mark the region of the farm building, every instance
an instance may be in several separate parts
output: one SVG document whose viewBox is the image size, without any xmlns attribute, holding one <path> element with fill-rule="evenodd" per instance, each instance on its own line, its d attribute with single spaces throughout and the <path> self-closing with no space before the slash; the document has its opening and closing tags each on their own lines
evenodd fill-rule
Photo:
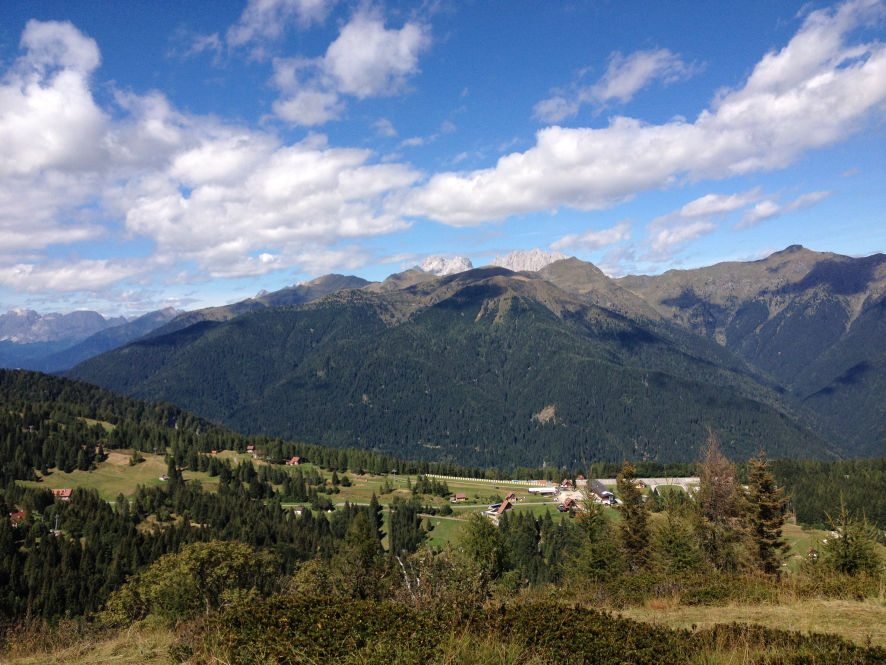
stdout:
<svg viewBox="0 0 886 665">
<path fill-rule="evenodd" d="M 546 496 L 555 496 L 559 493 L 559 489 L 555 486 L 544 486 L 542 487 L 530 487 L 526 490 L 531 494 Z"/>
<path fill-rule="evenodd" d="M 590 480 L 588 483 L 591 493 L 600 501 L 605 503 L 609 503 L 615 501 L 615 494 L 604 486 L 599 480 Z"/>
</svg>

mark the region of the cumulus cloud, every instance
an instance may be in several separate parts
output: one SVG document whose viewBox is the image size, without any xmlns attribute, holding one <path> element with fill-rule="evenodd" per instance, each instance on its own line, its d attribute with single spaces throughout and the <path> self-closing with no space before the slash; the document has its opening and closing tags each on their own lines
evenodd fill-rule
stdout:
<svg viewBox="0 0 886 665">
<path fill-rule="evenodd" d="M 55 261 L 39 264 L 17 264 L 9 266 L 0 266 L 0 282 L 20 292 L 39 293 L 47 291 L 66 292 L 102 290 L 125 279 L 135 276 L 146 269 L 142 260 L 120 261 L 101 259 L 103 260 L 82 260 L 74 262 Z"/>
<path fill-rule="evenodd" d="M 296 145 L 268 147 L 265 143 L 243 147 L 244 157 L 231 160 L 231 169 L 223 169 L 212 179 L 198 165 L 229 145 L 233 139 L 224 135 L 182 155 L 164 174 L 152 174 L 120 191 L 126 211 L 126 228 L 134 234 L 152 238 L 161 253 L 197 263 L 200 269 L 214 276 L 254 275 L 269 272 L 297 261 L 304 245 L 327 245 L 339 239 L 371 236 L 401 230 L 409 226 L 402 219 L 380 210 L 380 200 L 387 191 L 411 185 L 419 175 L 399 164 L 369 164 L 370 151 L 328 147 L 322 137 L 314 136 Z M 265 257 L 243 258 L 254 252 L 269 254 Z M 193 188 L 186 194 L 181 191 L 182 183 Z M 275 255 L 264 250 L 270 247 L 277 248 Z M 199 173 L 202 180 L 197 182 L 192 174 Z M 215 140 L 224 144 L 217 149 Z"/>
<path fill-rule="evenodd" d="M 685 63 L 679 56 L 666 49 L 652 49 L 635 52 L 625 57 L 621 52 L 613 52 L 610 56 L 607 70 L 597 83 L 586 87 L 580 87 L 567 97 L 559 95 L 539 102 L 534 108 L 534 116 L 545 122 L 559 122 L 576 114 L 583 103 L 601 106 L 611 101 L 622 103 L 628 103 L 638 91 L 657 81 L 668 84 L 691 77 L 700 67 Z"/>
<path fill-rule="evenodd" d="M 418 72 L 419 55 L 430 46 L 430 32 L 425 25 L 414 22 L 406 22 L 401 29 L 386 29 L 383 18 L 377 12 L 362 10 L 357 12 L 343 28 L 322 57 L 311 59 L 302 57 L 274 59 L 274 82 L 283 96 L 274 105 L 275 114 L 290 122 L 306 126 L 317 126 L 339 117 L 345 107 L 340 97 L 347 95 L 361 99 L 399 94 L 405 87 L 408 77 Z"/>
<path fill-rule="evenodd" d="M 309 127 L 320 126 L 339 118 L 344 110 L 345 106 L 336 92 L 319 89 L 306 88 L 298 91 L 288 98 L 277 100 L 273 103 L 272 108 L 277 116 L 294 124 Z"/>
<path fill-rule="evenodd" d="M 227 42 L 233 46 L 239 46 L 259 40 L 272 40 L 280 38 L 289 24 L 295 23 L 304 29 L 314 23 L 322 23 L 326 18 L 331 7 L 336 3 L 332 0 L 249 0 L 238 22 L 229 28 L 226 35 Z"/>
<path fill-rule="evenodd" d="M 602 129 L 550 127 L 538 131 L 534 148 L 501 157 L 494 167 L 474 171 L 439 173 L 404 201 L 403 213 L 464 227 L 514 215 L 566 206 L 586 211 L 606 208 L 643 191 L 673 186 L 684 180 L 697 181 L 784 168 L 806 151 L 831 145 L 854 133 L 886 99 L 886 47 L 880 42 L 858 44 L 846 42 L 853 29 L 869 21 L 873 12 L 883 13 L 883 2 L 855 0 L 833 9 L 816 11 L 808 15 L 799 31 L 783 49 L 767 54 L 754 69 L 743 87 L 723 92 L 692 122 L 677 119 L 657 126 L 626 117 L 615 117 Z"/>
<path fill-rule="evenodd" d="M 400 29 L 386 29 L 381 18 L 371 13 L 359 12 L 342 30 L 339 36 L 329 47 L 323 61 L 323 70 L 336 80 L 339 91 L 361 98 L 372 96 L 395 94 L 405 85 L 406 77 L 418 71 L 418 55 L 429 45 L 429 36 L 426 27 L 409 21 Z"/>
<path fill-rule="evenodd" d="M 558 250 L 569 249 L 578 251 L 591 252 L 631 239 L 630 220 L 622 220 L 612 227 L 600 230 L 590 229 L 582 233 L 567 235 L 550 244 L 550 248 Z"/>
<path fill-rule="evenodd" d="M 771 200 L 764 200 L 757 204 L 743 216 L 741 221 L 734 228 L 738 230 L 753 227 L 760 223 L 761 221 L 799 210 L 807 209 L 833 194 L 833 191 L 819 191 L 805 194 L 785 205 L 781 205 Z"/>
<path fill-rule="evenodd" d="M 69 24 L 29 22 L 22 40 L 23 53 L 0 83 L 0 175 L 0 281 L 9 288 L 29 292 L 49 290 L 63 292 L 104 290 L 122 280 L 148 280 L 174 269 L 178 281 L 194 281 L 211 277 L 243 277 L 299 266 L 306 270 L 336 263 L 341 268 L 357 265 L 368 256 L 355 247 L 340 248 L 342 242 L 404 229 L 410 224 L 383 204 L 389 193 L 414 185 L 420 175 L 410 167 L 395 163 L 376 163 L 370 150 L 330 147 L 324 136 L 312 135 L 296 144 L 286 144 L 273 134 L 223 123 L 215 118 L 178 112 L 158 91 L 142 95 L 119 92 L 115 95 L 116 118 L 103 111 L 93 98 L 88 77 L 101 60 L 95 43 Z M 50 258 L 46 248 L 100 239 L 133 242 L 151 252 L 150 259 L 92 260 Z"/>
<path fill-rule="evenodd" d="M 50 22 L 42 23 L 32 20 L 27 23 L 21 42 L 25 54 L 17 60 L 0 82 L 0 176 L 32 175 L 49 168 L 73 170 L 93 167 L 104 159 L 101 140 L 109 118 L 95 103 L 89 89 L 89 76 L 101 61 L 95 41 L 83 36 L 69 23 Z"/>
</svg>

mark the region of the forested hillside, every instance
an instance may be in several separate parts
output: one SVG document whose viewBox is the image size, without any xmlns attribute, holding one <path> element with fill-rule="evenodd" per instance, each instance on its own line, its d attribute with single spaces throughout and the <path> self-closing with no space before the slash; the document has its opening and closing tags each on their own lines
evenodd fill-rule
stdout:
<svg viewBox="0 0 886 665">
<path fill-rule="evenodd" d="M 886 344 L 886 255 L 880 254 L 859 258 L 810 251 L 797 245 L 758 261 L 725 263 L 693 270 L 672 270 L 657 276 L 627 276 L 615 282 L 644 300 L 662 316 L 697 334 L 713 339 L 779 383 L 816 414 L 830 437 L 843 442 L 858 455 L 880 455 L 886 450 Z"/>
<path fill-rule="evenodd" d="M 621 313 L 572 296 L 538 276 L 491 267 L 384 292 L 342 291 L 310 304 L 248 313 L 227 322 L 202 322 L 171 334 L 151 337 L 81 364 L 69 374 L 142 399 L 168 400 L 245 433 L 360 447 L 393 456 L 497 467 L 567 465 L 632 458 L 665 461 L 692 461 L 711 426 L 732 456 L 742 458 L 753 454 L 763 442 L 772 455 L 833 458 L 840 450 L 795 420 L 802 412 L 721 347 L 667 324 Z"/>
</svg>

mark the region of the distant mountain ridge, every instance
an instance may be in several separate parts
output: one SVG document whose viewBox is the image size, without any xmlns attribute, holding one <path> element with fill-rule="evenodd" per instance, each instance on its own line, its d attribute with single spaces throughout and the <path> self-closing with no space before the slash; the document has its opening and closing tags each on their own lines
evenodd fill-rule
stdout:
<svg viewBox="0 0 886 665">
<path fill-rule="evenodd" d="M 56 372 L 68 369 L 88 358 L 118 347 L 142 336 L 176 316 L 179 312 L 172 308 L 165 308 L 128 321 L 123 317 L 106 319 L 96 312 L 77 312 L 88 316 L 75 318 L 74 323 L 86 321 L 88 325 L 65 327 L 66 322 L 71 322 L 69 315 L 48 315 L 42 316 L 28 309 L 26 316 L 40 326 L 40 322 L 50 321 L 56 334 L 65 336 L 42 342 L 21 343 L 10 340 L 0 341 L 0 367 L 26 369 L 47 372 Z M 79 337 L 96 326 L 100 329 L 84 338 Z M 112 325 L 99 327 L 98 320 Z"/>
<path fill-rule="evenodd" d="M 723 263 L 693 270 L 670 271 L 658 276 L 627 276 L 614 282 L 643 299 L 663 317 L 692 332 L 714 340 L 778 382 L 819 415 L 829 435 L 848 441 L 865 454 L 883 454 L 886 449 L 886 255 L 878 254 L 859 258 L 811 251 L 796 244 L 759 261 Z"/>
<path fill-rule="evenodd" d="M 97 312 L 85 310 L 75 311 L 68 313 L 51 313 L 43 315 L 31 309 L 15 308 L 0 316 L 0 341 L 7 341 L 20 344 L 80 340 L 100 331 L 126 322 L 125 317 L 107 319 Z"/>
<path fill-rule="evenodd" d="M 573 464 L 594 460 L 647 459 L 683 461 L 696 459 L 709 425 L 723 438 L 725 448 L 739 458 L 755 453 L 764 437 L 771 455 L 796 456 L 800 451 L 823 459 L 839 455 L 842 450 L 800 423 L 807 414 L 757 372 L 716 343 L 675 326 L 593 267 L 574 260 L 548 266 L 564 282 L 575 281 L 573 294 L 537 274 L 487 266 L 447 276 L 418 279 L 412 272 L 384 287 L 340 290 L 306 304 L 257 309 L 226 321 L 205 321 L 165 334 L 156 334 L 80 364 L 68 375 L 141 398 L 168 400 L 245 433 L 259 433 L 337 445 L 356 445 L 387 454 L 490 466 Z M 594 298 L 614 299 L 623 311 L 594 304 Z M 606 287 L 581 289 L 582 273 Z"/>
<path fill-rule="evenodd" d="M 354 396 L 344 384 L 320 390 L 300 373 L 316 361 L 317 348 L 327 349 L 329 363 L 345 344 L 353 377 L 372 377 L 389 386 L 383 356 L 396 367 L 398 356 L 428 384 L 432 373 L 451 376 L 450 354 L 432 357 L 438 348 L 455 348 L 484 366 L 491 355 L 481 350 L 500 334 L 494 325 L 489 336 L 439 314 L 447 312 L 472 319 L 481 330 L 489 315 L 497 325 L 510 319 L 525 334 L 536 329 L 524 317 L 537 321 L 550 317 L 554 339 L 576 338 L 559 348 L 566 359 L 576 355 L 594 363 L 590 375 L 601 377 L 600 361 L 629 371 L 649 372 L 719 387 L 735 398 L 775 411 L 818 440 L 804 449 L 826 457 L 842 450 L 851 455 L 886 455 L 886 255 L 854 258 L 792 246 L 758 261 L 723 263 L 693 270 L 672 270 L 661 275 L 609 278 L 593 264 L 547 252 L 515 252 L 510 265 L 523 267 L 539 260 L 539 270 L 514 272 L 503 267 L 467 268 L 470 260 L 446 259 L 435 268 L 459 268 L 441 277 L 419 269 L 405 270 L 377 283 L 345 275 L 331 275 L 225 306 L 184 313 L 148 332 L 141 340 L 76 367 L 70 374 L 139 397 L 169 400 L 246 432 L 304 436 L 342 446 L 367 426 L 372 432 L 361 445 L 407 447 L 385 452 L 402 456 L 450 456 L 461 463 L 483 460 L 500 433 L 486 431 L 482 445 L 468 425 L 455 452 L 435 443 L 427 423 L 455 431 L 405 386 L 398 383 L 399 401 L 413 405 L 424 426 L 409 425 L 423 443 L 386 443 L 379 431 L 410 439 L 398 426 L 349 413 L 365 397 L 374 403 L 371 390 Z M 681 421 L 689 433 L 698 425 L 659 413 L 659 422 L 642 435 L 620 421 L 612 425 L 616 430 L 636 432 L 633 455 L 680 456 L 673 441 L 668 446 L 654 440 Z M 484 403 L 482 419 L 505 413 L 524 420 L 503 404 L 502 385 L 486 385 L 484 397 L 468 397 L 458 378 L 459 388 L 445 391 L 448 400 Z M 552 348 L 540 347 L 534 368 L 546 366 L 547 380 L 556 384 L 573 371 Z M 320 394 L 325 405 L 295 417 L 313 423 L 301 430 L 286 420 L 291 399 L 310 405 Z M 217 389 L 192 377 L 213 376 L 196 358 L 205 356 L 231 374 Z M 570 460 L 577 446 L 537 433 L 550 449 Z M 535 414 L 552 405 L 555 421 L 566 423 L 564 395 L 560 404 L 543 405 Z M 418 322 L 437 317 L 435 326 L 413 339 Z M 624 440 L 588 454 L 614 455 Z M 589 387 L 575 376 L 574 384 L 597 394 L 610 386 Z M 508 341 L 511 354 L 528 344 L 523 338 Z M 18 349 L 49 354 L 37 345 L 14 345 Z M 274 321 L 271 330 L 256 330 L 259 321 Z M 524 431 L 511 435 L 511 442 L 530 436 Z M 549 388 L 539 383 L 532 390 L 543 395 Z M 10 344 L 0 341 L 0 362 Z M 454 335 L 457 329 L 461 338 L 445 341 L 436 338 Z M 227 349 L 222 354 L 209 350 L 217 344 Z M 599 329 L 588 320 L 610 322 Z M 55 358 L 71 358 L 55 347 Z M 475 441 L 474 452 L 465 452 L 468 441 Z M 722 431 L 728 441 L 735 424 Z M 301 324 L 317 323 L 307 334 Z M 693 444 L 678 434 L 689 452 Z M 757 443 L 770 449 L 764 434 Z M 264 403 L 277 405 L 270 414 Z M 647 416 L 632 414 L 641 423 Z M 474 350 L 464 345 L 473 338 Z"/>
<path fill-rule="evenodd" d="M 272 292 L 262 292 L 251 298 L 228 305 L 206 308 L 182 313 L 167 324 L 153 331 L 152 335 L 165 335 L 201 322 L 217 322 L 229 320 L 247 312 L 268 308 L 306 303 L 331 293 L 345 289 L 362 288 L 371 283 L 366 280 L 355 276 L 348 276 L 337 274 L 328 274 L 307 282 L 288 287 Z"/>
</svg>

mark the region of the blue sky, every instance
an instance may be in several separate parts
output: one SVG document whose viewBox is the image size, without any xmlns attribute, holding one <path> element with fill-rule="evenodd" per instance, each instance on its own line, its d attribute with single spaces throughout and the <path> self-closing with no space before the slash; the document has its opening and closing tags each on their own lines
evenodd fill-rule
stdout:
<svg viewBox="0 0 886 665">
<path fill-rule="evenodd" d="M 0 308 L 27 307 L 46 312 L 86 308 L 127 316 L 170 305 L 187 309 L 229 302 L 335 271 L 378 280 L 435 255 L 468 257 L 477 266 L 516 249 L 555 250 L 593 262 L 613 276 L 759 258 L 791 244 L 856 256 L 886 251 L 886 1 L 856 0 L 840 4 L 793 2 L 325 2 L 321 0 L 250 0 L 242 2 L 5 2 L 0 12 Z"/>
</svg>

